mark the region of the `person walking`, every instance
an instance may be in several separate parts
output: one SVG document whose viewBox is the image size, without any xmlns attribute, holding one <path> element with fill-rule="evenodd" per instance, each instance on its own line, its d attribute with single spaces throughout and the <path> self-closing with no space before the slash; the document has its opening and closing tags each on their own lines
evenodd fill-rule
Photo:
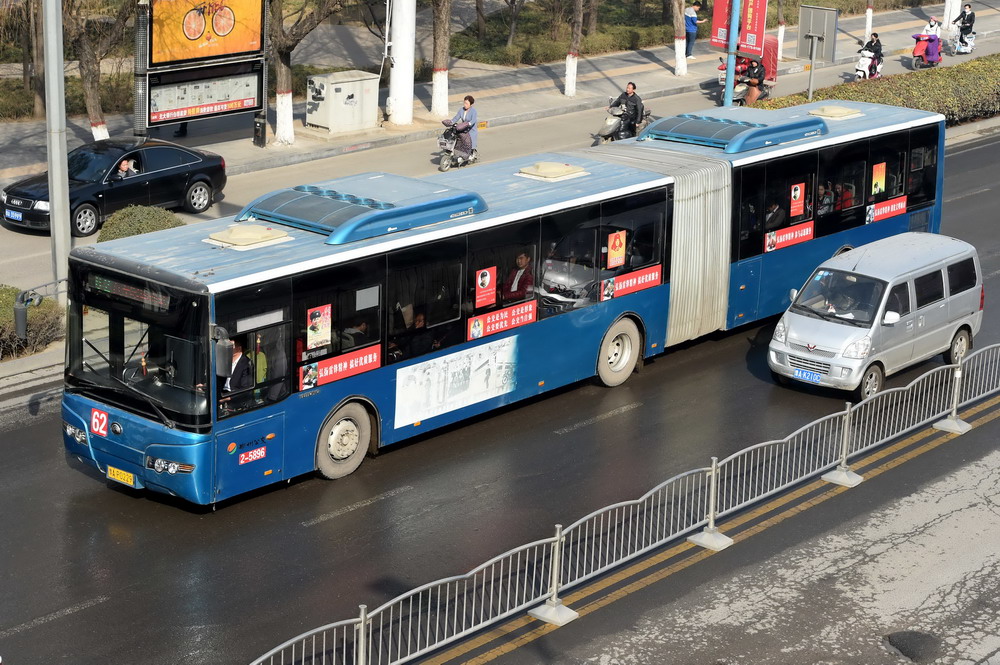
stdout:
<svg viewBox="0 0 1000 665">
<path fill-rule="evenodd" d="M 697 37 L 698 25 L 707 21 L 698 17 L 698 12 L 701 8 L 701 3 L 696 1 L 692 5 L 685 9 L 684 15 L 685 19 L 686 41 L 686 55 L 687 59 L 695 59 L 693 52 L 694 45 Z"/>
</svg>

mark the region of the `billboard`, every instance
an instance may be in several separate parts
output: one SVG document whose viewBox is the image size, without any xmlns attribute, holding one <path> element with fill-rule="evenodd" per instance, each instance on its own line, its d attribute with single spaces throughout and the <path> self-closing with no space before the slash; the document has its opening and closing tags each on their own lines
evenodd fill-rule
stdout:
<svg viewBox="0 0 1000 665">
<path fill-rule="evenodd" d="M 767 8 L 767 0 L 742 0 L 737 50 L 741 55 L 762 57 L 764 53 L 765 27 Z M 732 5 L 731 0 L 718 0 L 714 3 L 710 37 L 710 45 L 727 51 L 728 43 L 730 16 Z"/>
<path fill-rule="evenodd" d="M 147 74 L 149 100 L 147 110 L 146 125 L 151 127 L 198 119 L 259 110 L 263 108 L 264 80 L 263 58 L 258 60 L 230 64 L 205 66 L 159 73 L 152 72 Z"/>
<path fill-rule="evenodd" d="M 191 62 L 239 56 L 250 57 L 264 53 L 264 0 L 150 0 L 149 68 L 157 68 Z"/>
</svg>

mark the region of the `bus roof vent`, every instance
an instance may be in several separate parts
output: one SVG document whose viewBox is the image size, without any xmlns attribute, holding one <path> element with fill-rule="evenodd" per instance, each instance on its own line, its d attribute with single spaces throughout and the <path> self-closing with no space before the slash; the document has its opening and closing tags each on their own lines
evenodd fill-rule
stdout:
<svg viewBox="0 0 1000 665">
<path fill-rule="evenodd" d="M 807 114 L 818 117 L 835 120 L 840 120 L 859 117 L 863 115 L 859 110 L 842 106 L 832 105 L 825 105 L 809 110 Z"/>
<path fill-rule="evenodd" d="M 278 190 L 256 199 L 237 215 L 237 221 L 256 220 L 287 225 L 328 235 L 326 243 L 337 245 L 406 230 L 483 212 L 487 209 L 484 199 L 477 193 L 413 178 L 383 173 L 364 173 L 333 180 Z"/>
<path fill-rule="evenodd" d="M 638 140 L 655 140 L 693 144 L 719 148 L 726 153 L 738 153 L 788 142 L 808 137 L 827 134 L 829 130 L 824 121 L 818 117 L 798 118 L 771 124 L 741 120 L 735 118 L 692 114 L 681 114 L 659 120 L 643 131 Z"/>
<path fill-rule="evenodd" d="M 517 175 L 553 182 L 582 176 L 587 174 L 582 167 L 564 163 L 557 162 L 543 161 L 520 169 Z"/>
<path fill-rule="evenodd" d="M 220 245 L 243 247 L 273 241 L 288 236 L 287 231 L 255 224 L 232 225 L 222 231 L 210 234 L 209 238 Z"/>
</svg>

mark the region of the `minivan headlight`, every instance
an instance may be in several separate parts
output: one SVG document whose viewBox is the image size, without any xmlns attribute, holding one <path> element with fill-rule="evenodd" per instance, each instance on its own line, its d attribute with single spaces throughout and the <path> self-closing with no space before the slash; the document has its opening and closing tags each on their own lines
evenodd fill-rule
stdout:
<svg viewBox="0 0 1000 665">
<path fill-rule="evenodd" d="M 868 335 L 855 341 L 847 346 L 842 354 L 844 358 L 858 359 L 862 359 L 867 357 L 871 349 L 871 339 Z"/>
<path fill-rule="evenodd" d="M 773 335 L 773 339 L 775 342 L 784 343 L 786 339 L 786 327 L 783 319 L 778 322 L 775 328 Z"/>
</svg>

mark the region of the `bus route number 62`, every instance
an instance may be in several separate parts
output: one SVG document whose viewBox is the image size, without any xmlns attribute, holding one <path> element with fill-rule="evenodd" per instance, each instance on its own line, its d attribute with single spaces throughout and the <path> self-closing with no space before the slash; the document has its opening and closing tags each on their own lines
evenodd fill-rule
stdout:
<svg viewBox="0 0 1000 665">
<path fill-rule="evenodd" d="M 90 429 L 91 433 L 104 437 L 107 437 L 108 433 L 108 413 L 95 408 L 92 411 L 90 421 Z"/>
</svg>

